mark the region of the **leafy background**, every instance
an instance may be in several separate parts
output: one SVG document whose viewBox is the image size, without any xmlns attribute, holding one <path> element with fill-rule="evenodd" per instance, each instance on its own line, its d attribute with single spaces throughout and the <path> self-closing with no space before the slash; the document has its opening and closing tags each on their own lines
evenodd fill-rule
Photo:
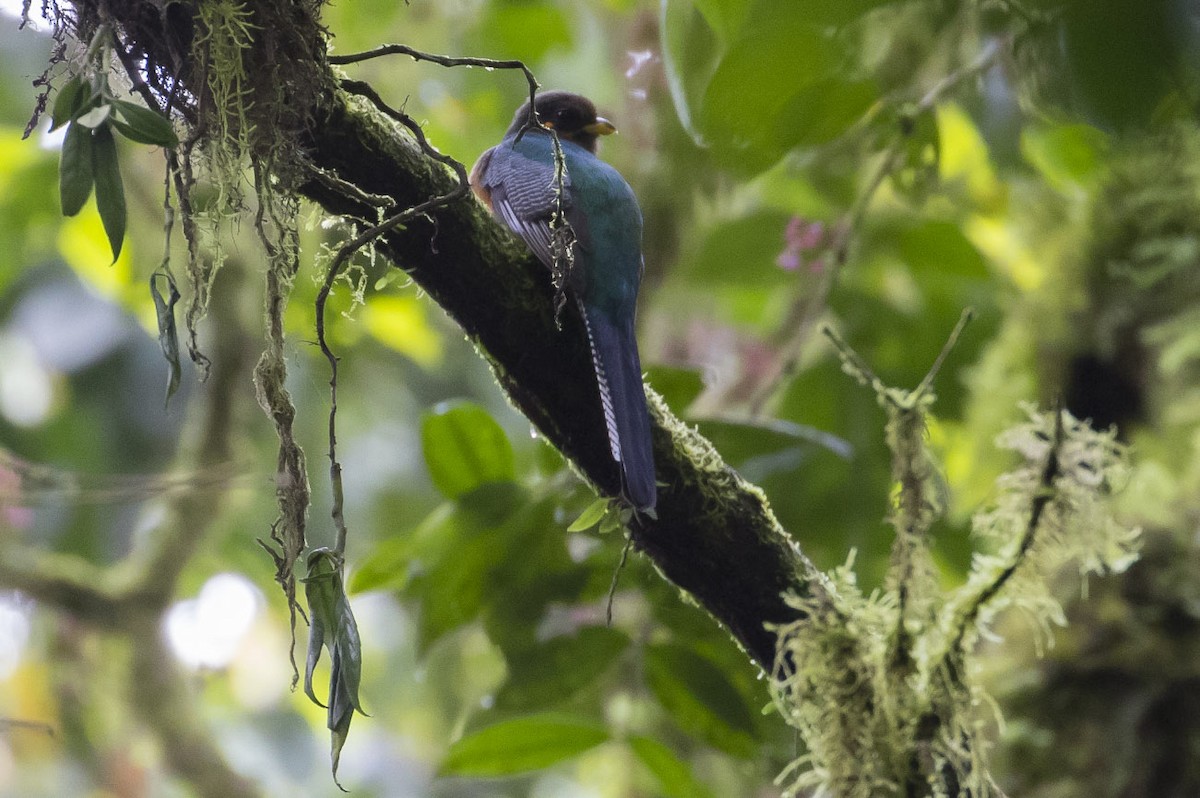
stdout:
<svg viewBox="0 0 1200 798">
<path fill-rule="evenodd" d="M 359 0 L 325 8 L 337 53 L 398 41 L 433 52 L 525 59 L 546 86 L 586 92 L 621 129 L 602 150 L 635 186 L 648 222 L 639 336 L 651 383 L 768 496 L 781 521 L 822 568 L 842 564 L 853 550 L 863 585 L 877 585 L 887 560 L 888 459 L 876 400 L 844 376 L 817 334 L 793 343 L 796 317 L 849 245 L 849 257 L 820 313 L 893 385 L 916 386 L 966 305 L 977 312 L 942 377 L 930 440 L 942 457 L 952 519 L 938 530 L 939 565 L 953 583 L 971 555 L 964 522 L 1007 463 L 992 450 L 993 436 L 1018 418 L 1017 402 L 1096 394 L 1093 366 L 1120 375 L 1137 406 L 1092 414 L 1122 427 L 1140 454 L 1125 513 L 1170 535 L 1195 511 L 1194 317 L 1198 146 L 1187 89 L 1198 29 L 1186 3 L 1070 3 L 741 0 L 441 1 Z M 633 553 L 606 603 L 624 545 L 618 532 L 566 531 L 595 498 L 509 407 L 462 334 L 394 270 L 364 260 L 366 304 L 352 309 L 342 288 L 331 340 L 341 353 L 339 427 L 350 531 L 348 583 L 363 642 L 362 718 L 343 752 L 339 779 L 359 796 L 765 796 L 800 744 L 768 706 L 764 681 L 723 632 Z M 273 519 L 274 438 L 254 403 L 248 362 L 227 421 L 236 431 L 234 462 L 214 473 L 178 473 L 207 390 L 187 369 L 179 393 L 164 407 L 167 370 L 157 346 L 148 280 L 162 253 L 161 154 L 120 140 L 129 235 L 115 264 L 94 202 L 64 219 L 57 199 L 58 140 L 41 129 L 21 141 L 50 41 L 0 19 L 0 252 L 0 538 L 110 564 L 138 546 L 177 491 L 228 490 L 219 517 L 185 570 L 178 598 L 159 626 L 199 692 L 198 714 L 234 766 L 274 795 L 333 795 L 324 712 L 289 687 L 287 613 L 258 545 Z M 0 795 L 186 795 L 197 789 L 164 769 L 154 730 L 135 720 L 121 678 L 134 639 L 101 634 L 12 592 L 0 601 L 0 717 L 50 724 L 0 727 Z M 499 139 L 526 88 L 516 74 L 434 67 L 395 57 L 349 68 L 422 123 L 432 143 L 468 164 Z M 313 212 L 303 234 L 305 269 L 288 310 L 290 381 L 314 488 L 310 543 L 333 542 L 323 468 L 327 367 L 312 343 L 319 251 L 341 234 Z M 1000 778 L 1033 794 L 1085 795 L 1086 756 L 1065 754 L 1024 690 L 1049 666 L 998 652 L 991 682 L 1019 709 L 1002 734 L 1011 757 Z M 216 283 L 222 324 L 241 325 L 250 361 L 259 348 L 256 246 L 242 224 L 225 230 L 228 261 Z M 1145 585 L 1171 584 L 1190 634 L 1198 619 L 1186 577 L 1143 575 Z M 1183 631 L 1163 649 L 1171 679 L 1192 679 Z M 1028 629 L 1014 627 L 1008 648 L 1023 651 Z M 800 366 L 777 383 L 774 371 L 793 355 Z M 1118 591 L 1099 606 L 1127 612 Z M 1064 661 L 1087 647 L 1067 639 Z M 1069 764 L 1038 769 L 1055 752 Z"/>
</svg>

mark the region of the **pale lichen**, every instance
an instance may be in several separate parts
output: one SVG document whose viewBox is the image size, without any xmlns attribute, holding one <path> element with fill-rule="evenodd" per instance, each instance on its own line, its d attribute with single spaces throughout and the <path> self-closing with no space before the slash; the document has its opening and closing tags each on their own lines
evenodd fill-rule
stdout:
<svg viewBox="0 0 1200 798">
<path fill-rule="evenodd" d="M 192 43 L 192 57 L 205 81 L 207 100 L 198 133 L 203 134 L 186 142 L 181 152 L 182 176 L 175 182 L 181 198 L 185 234 L 189 243 L 188 279 L 190 290 L 185 319 L 193 361 L 205 362 L 197 343 L 197 326 L 206 314 L 215 278 L 226 258 L 222 225 L 233 223 L 244 209 L 244 159 L 254 130 L 249 114 L 253 102 L 243 53 L 252 46 L 255 27 L 244 4 L 235 0 L 221 0 L 199 6 L 199 32 Z M 202 204 L 196 202 L 194 189 L 199 175 L 211 190 Z"/>
<path fill-rule="evenodd" d="M 1136 559 L 1139 531 L 1122 525 L 1114 516 L 1108 499 L 1127 476 L 1127 453 L 1112 432 L 1097 432 L 1062 410 L 1043 412 L 1025 406 L 1026 420 L 1001 436 L 997 445 L 1020 454 L 1019 464 L 999 479 L 994 500 L 974 517 L 973 530 L 983 550 L 975 556 L 966 583 L 947 593 L 938 585 L 929 549 L 928 531 L 946 506 L 936 464 L 925 444 L 926 413 L 933 400 L 929 378 L 913 393 L 888 388 L 834 335 L 848 373 L 873 389 L 888 414 L 886 438 L 892 452 L 894 485 L 889 520 L 897 534 L 884 587 L 867 596 L 857 587 L 852 560 L 828 575 L 827 590 L 787 598 L 803 617 L 776 628 L 778 651 L 771 685 L 774 702 L 784 718 L 800 732 L 807 750 L 778 777 L 789 797 L 809 791 L 839 798 L 869 798 L 886 795 L 983 797 L 1004 795 L 988 774 L 988 749 L 1000 714 L 974 677 L 976 645 L 1000 610 L 1015 606 L 1032 619 L 1044 646 L 1053 625 L 1066 623 L 1061 608 L 1050 591 L 1055 576 L 1070 564 L 1083 576 L 1123 571 Z"/>
</svg>

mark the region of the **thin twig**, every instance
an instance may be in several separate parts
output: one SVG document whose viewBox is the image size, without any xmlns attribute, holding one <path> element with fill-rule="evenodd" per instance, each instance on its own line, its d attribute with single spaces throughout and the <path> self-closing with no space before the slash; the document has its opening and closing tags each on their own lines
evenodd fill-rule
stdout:
<svg viewBox="0 0 1200 798">
<path fill-rule="evenodd" d="M 54 727 L 45 722 L 4 717 L 6 718 L 0 718 L 0 732 L 8 732 L 16 730 L 25 731 L 33 731 L 43 733 L 51 737 L 55 737 L 55 732 Z"/>
<path fill-rule="evenodd" d="M 454 57 L 428 53 L 400 44 L 389 44 L 356 54 L 327 56 L 329 63 L 335 65 L 347 65 L 387 55 L 407 55 L 415 61 L 427 61 L 448 67 L 464 66 L 469 68 L 480 67 L 490 71 L 496 69 L 517 69 L 523 73 L 528 83 L 531 108 L 537 91 L 540 85 L 528 67 L 520 60 L 502 60 L 468 57 Z"/>
<path fill-rule="evenodd" d="M 929 391 L 946 359 L 957 343 L 966 326 L 974 317 L 974 309 L 965 308 L 935 360 L 917 388 L 911 391 L 890 388 L 873 371 L 862 356 L 855 350 L 829 325 L 823 325 L 821 331 L 826 336 L 837 351 L 848 372 L 861 384 L 872 389 L 883 403 L 903 412 L 911 411 Z"/>
<path fill-rule="evenodd" d="M 470 191 L 468 174 L 465 165 L 452 157 L 442 153 L 429 143 L 422 128 L 408 115 L 389 106 L 369 83 L 348 79 L 340 82 L 344 90 L 368 99 L 380 111 L 393 120 L 403 125 L 412 133 L 423 152 L 435 160 L 448 166 L 454 170 L 459 180 L 459 185 L 456 190 L 445 195 L 449 201 L 465 196 Z"/>
<path fill-rule="evenodd" d="M 366 97 L 384 114 L 402 124 L 412 132 L 422 150 L 430 157 L 452 168 L 458 177 L 458 185 L 451 191 L 404 210 L 370 227 L 340 247 L 329 267 L 315 303 L 317 342 L 330 367 L 330 406 L 328 430 L 331 487 L 333 496 L 332 515 L 335 527 L 336 541 L 334 551 L 340 557 L 344 556 L 347 534 L 343 509 L 342 469 L 336 453 L 336 429 L 338 358 L 330 348 L 325 333 L 325 308 L 334 284 L 348 261 L 359 249 L 399 226 L 468 195 L 470 188 L 465 166 L 455 159 L 440 152 L 428 143 L 420 126 L 408 116 L 388 106 L 373 88 L 364 82 L 347 80 L 342 82 L 342 87 L 347 91 Z"/>
<path fill-rule="evenodd" d="M 174 182 L 183 232 L 188 254 L 187 272 L 192 278 L 193 291 L 185 318 L 188 340 L 187 346 L 189 357 L 200 372 L 200 381 L 206 381 L 212 365 L 210 359 L 201 351 L 196 329 L 203 309 L 197 304 L 199 295 L 195 275 L 200 274 L 201 251 L 200 232 L 197 226 L 195 209 L 192 202 L 191 190 L 195 183 L 192 167 L 192 151 L 207 126 L 200 124 L 193 131 L 192 135 L 180 143 L 179 152 L 169 149 L 165 150 L 168 168 Z"/>
<path fill-rule="evenodd" d="M 954 90 L 966 80 L 977 76 L 989 69 L 1002 51 L 1002 46 L 1007 44 L 1008 40 L 1002 37 L 990 38 L 974 60 L 945 76 L 926 92 L 915 108 L 918 113 L 930 110 L 949 93 Z"/>
<path fill-rule="evenodd" d="M 288 603 L 292 646 L 290 652 L 293 669 L 292 689 L 300 679 L 294 656 L 297 610 L 295 565 L 306 546 L 306 525 L 310 496 L 305 455 L 295 436 L 295 406 L 285 386 L 287 365 L 284 353 L 285 338 L 283 315 L 292 281 L 299 268 L 297 234 L 294 222 L 280 222 L 263 163 L 254 159 L 252 166 L 258 202 L 254 222 L 259 241 L 267 257 L 267 267 L 264 274 L 266 290 L 266 347 L 254 369 L 254 381 L 259 404 L 274 424 L 279 444 L 277 457 L 276 494 L 279 515 L 272 525 L 270 539 L 279 546 L 279 553 L 273 552 L 261 538 L 257 542 L 270 552 L 276 568 L 275 579 L 284 593 Z M 273 241 L 266 228 L 267 215 L 278 232 L 278 241 Z"/>
<path fill-rule="evenodd" d="M 859 353 L 855 350 L 830 326 L 824 325 L 820 330 L 829 340 L 838 352 L 842 360 L 852 371 L 851 375 L 861 384 L 872 389 L 879 396 L 885 396 L 888 391 L 887 385 L 873 371 Z"/>
<path fill-rule="evenodd" d="M 632 535 L 627 535 L 618 566 L 614 571 L 607 597 L 606 610 L 606 625 L 611 628 L 613 620 L 613 606 L 620 575 L 625 568 L 627 563 L 628 556 L 633 544 L 633 540 Z"/>
<path fill-rule="evenodd" d="M 1056 497 L 1055 483 L 1061 472 L 1059 454 L 1065 438 L 1064 411 L 1061 406 L 1056 406 L 1054 435 L 1039 479 L 1038 488 L 1032 498 L 1028 522 L 1017 550 L 1010 562 L 994 581 L 980 592 L 961 619 L 953 645 L 948 649 L 947 656 L 961 647 L 969 629 L 985 605 L 994 598 L 1011 579 L 1017 570 L 1025 561 L 1028 553 L 1033 546 L 1045 510 Z"/>
<path fill-rule="evenodd" d="M 911 394 L 915 398 L 920 397 L 929 391 L 947 357 L 956 345 L 965 327 L 974 317 L 974 309 L 969 307 L 963 310 L 959 319 L 931 367 L 916 390 Z"/>
<path fill-rule="evenodd" d="M 329 170 L 309 164 L 310 174 L 313 180 L 329 189 L 333 192 L 365 205 L 381 209 L 391 206 L 395 202 L 389 197 L 384 195 L 371 193 L 350 182 L 343 179 Z"/>
</svg>

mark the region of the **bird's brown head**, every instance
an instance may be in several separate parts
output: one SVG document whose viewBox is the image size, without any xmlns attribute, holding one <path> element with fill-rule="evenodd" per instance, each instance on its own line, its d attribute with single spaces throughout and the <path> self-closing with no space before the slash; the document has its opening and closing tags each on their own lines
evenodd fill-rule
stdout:
<svg viewBox="0 0 1200 798">
<path fill-rule="evenodd" d="M 596 149 L 598 136 L 616 133 L 615 125 L 598 115 L 594 104 L 588 99 L 580 95 L 562 91 L 549 91 L 538 94 L 535 101 L 535 108 L 540 126 L 556 131 L 561 139 L 571 141 L 594 153 Z M 529 114 L 529 104 L 527 100 L 516 112 L 508 133 L 515 134 L 526 124 Z"/>
</svg>

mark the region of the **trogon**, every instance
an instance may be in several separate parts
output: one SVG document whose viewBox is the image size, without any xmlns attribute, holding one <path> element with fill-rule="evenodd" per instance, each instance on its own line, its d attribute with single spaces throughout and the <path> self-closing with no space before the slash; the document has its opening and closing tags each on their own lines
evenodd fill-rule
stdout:
<svg viewBox="0 0 1200 798">
<path fill-rule="evenodd" d="M 539 93 L 534 102 L 538 125 L 529 127 L 529 102 L 519 107 L 501 143 L 485 152 L 471 171 L 471 188 L 502 223 L 518 235 L 547 267 L 553 269 L 555 260 L 551 222 L 558 205 L 553 130 L 560 140 L 564 163 L 562 207 L 575 238 L 568 286 L 579 305 L 586 326 L 611 455 L 621 468 L 623 497 L 638 510 L 653 509 L 657 498 L 649 419 L 634 328 L 636 302 L 642 271 L 642 215 L 633 191 L 617 170 L 595 156 L 598 137 L 613 133 L 617 128 L 598 114 L 592 102 L 580 95 L 556 91 Z"/>
</svg>

